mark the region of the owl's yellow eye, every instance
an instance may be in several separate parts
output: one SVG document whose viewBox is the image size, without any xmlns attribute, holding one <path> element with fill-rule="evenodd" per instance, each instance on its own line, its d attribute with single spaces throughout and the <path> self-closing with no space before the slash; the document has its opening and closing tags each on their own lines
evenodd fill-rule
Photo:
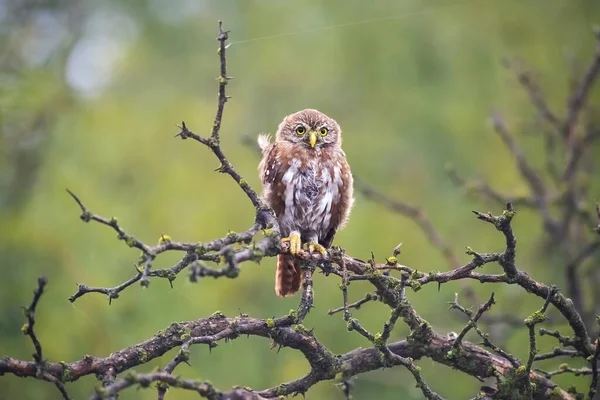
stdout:
<svg viewBox="0 0 600 400">
<path fill-rule="evenodd" d="M 306 129 L 302 126 L 298 126 L 296 129 L 296 133 L 299 135 L 303 135 L 306 131 Z"/>
<path fill-rule="evenodd" d="M 327 128 L 321 128 L 320 131 L 321 136 L 325 136 L 329 133 L 328 132 Z"/>
</svg>

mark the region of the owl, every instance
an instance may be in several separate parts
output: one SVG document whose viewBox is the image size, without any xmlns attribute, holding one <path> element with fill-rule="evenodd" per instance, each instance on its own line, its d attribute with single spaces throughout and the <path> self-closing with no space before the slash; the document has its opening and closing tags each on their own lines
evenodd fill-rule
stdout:
<svg viewBox="0 0 600 400">
<path fill-rule="evenodd" d="M 263 155 L 259 168 L 264 200 L 276 213 L 283 241 L 290 244 L 290 254 L 278 254 L 275 282 L 275 293 L 280 297 L 291 295 L 298 291 L 302 282 L 302 277 L 299 261 L 293 255 L 298 253 L 303 247 L 310 252 L 316 251 L 326 255 L 326 249 L 330 246 L 337 231 L 341 229 L 348 219 L 354 201 L 353 192 L 353 177 L 344 152 L 341 147 L 342 140 L 340 127 L 335 120 L 314 109 L 306 109 L 285 117 L 279 126 L 273 144 L 268 135 L 259 135 L 258 143 Z"/>
</svg>

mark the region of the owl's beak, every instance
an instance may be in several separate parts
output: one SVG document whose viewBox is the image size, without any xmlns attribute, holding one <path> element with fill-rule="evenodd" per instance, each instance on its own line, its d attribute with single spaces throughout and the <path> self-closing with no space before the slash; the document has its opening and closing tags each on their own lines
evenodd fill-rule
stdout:
<svg viewBox="0 0 600 400">
<path fill-rule="evenodd" d="M 312 130 L 309 133 L 309 142 L 311 147 L 314 148 L 316 144 L 317 140 L 317 132 Z"/>
</svg>

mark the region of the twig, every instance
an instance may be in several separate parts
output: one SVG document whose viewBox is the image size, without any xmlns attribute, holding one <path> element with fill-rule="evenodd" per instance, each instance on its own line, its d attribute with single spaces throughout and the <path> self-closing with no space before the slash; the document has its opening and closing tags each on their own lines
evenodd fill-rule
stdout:
<svg viewBox="0 0 600 400">
<path fill-rule="evenodd" d="M 539 372 L 545 375 L 549 380 L 554 376 L 566 373 L 571 373 L 576 376 L 580 376 L 591 375 L 592 373 L 591 369 L 586 367 L 577 369 L 569 367 L 567 364 L 561 364 L 558 370 L 546 372 L 546 371 L 539 369 L 535 369 L 535 371 Z"/>
<path fill-rule="evenodd" d="M 548 296 L 541 309 L 535 312 L 524 320 L 525 325 L 528 327 L 529 333 L 529 355 L 525 368 L 525 373 L 528 379 L 528 384 L 526 387 L 527 398 L 532 398 L 533 391 L 530 380 L 530 376 L 534 360 L 537 353 L 535 333 L 535 326 L 545 321 L 547 318 L 545 314 L 554 296 L 558 290 L 554 285 L 550 290 Z"/>
<path fill-rule="evenodd" d="M 243 389 L 235 389 L 227 393 L 219 392 L 210 382 L 200 382 L 192 380 L 182 379 L 165 372 L 158 372 L 139 374 L 132 371 L 127 374 L 125 378 L 116 380 L 115 382 L 96 392 L 89 400 L 101 400 L 107 396 L 113 396 L 127 388 L 134 385 L 138 385 L 143 388 L 149 387 L 152 382 L 158 381 L 178 388 L 195 392 L 201 396 L 208 399 L 235 400 L 247 399 L 248 400 L 260 400 L 264 398 L 256 394 Z"/>
<path fill-rule="evenodd" d="M 546 329 L 540 327 L 539 332 L 540 336 L 545 336 L 545 335 L 554 337 L 555 338 L 564 346 L 573 346 L 576 342 L 575 338 L 569 337 L 562 335 L 559 331 L 555 330 L 556 331 L 550 331 Z"/>
<path fill-rule="evenodd" d="M 578 357 L 583 355 L 579 351 L 575 350 L 566 349 L 556 347 L 551 352 L 545 353 L 536 354 L 533 361 L 538 361 L 550 359 L 555 358 L 561 356 Z"/>
<path fill-rule="evenodd" d="M 504 234 L 506 241 L 506 249 L 498 261 L 503 268 L 508 278 L 511 279 L 515 278 L 518 273 L 515 263 L 516 239 L 511 226 L 512 219 L 516 213 L 511 203 L 507 202 L 505 211 L 499 216 L 494 216 L 491 214 L 486 214 L 476 211 L 472 212 L 476 214 L 478 219 L 491 223 L 500 231 Z"/>
<path fill-rule="evenodd" d="M 477 324 L 477 320 L 472 316 L 472 312 L 462 306 L 458 302 L 458 294 L 455 294 L 454 301 L 450 303 L 450 308 L 455 309 L 466 315 L 469 319 L 469 322 L 456 338 L 453 339 L 452 348 L 454 349 L 458 348 L 464 337 L 470 329 L 474 329 L 483 341 L 483 345 L 489 348 L 497 354 L 509 361 L 513 367 L 517 367 L 521 365 L 520 361 L 510 354 L 503 350 L 492 342 L 489 338 L 489 335 L 482 332 Z M 481 317 L 485 311 L 489 310 L 494 303 L 494 294 L 492 294 L 489 300 L 481 306 L 480 306 L 476 315 L 477 319 L 481 318 Z M 448 355 L 451 359 L 454 356 L 454 352 L 451 350 Z"/>
<path fill-rule="evenodd" d="M 24 334 L 29 336 L 34 346 L 35 350 L 33 357 L 40 369 L 43 369 L 43 364 L 44 362 L 41 345 L 34 331 L 35 319 L 35 313 L 37 305 L 44 291 L 47 281 L 46 277 L 39 277 L 37 281 L 38 285 L 37 289 L 34 291 L 34 295 L 31 304 L 24 311 L 27 319 L 27 323 L 22 329 Z"/>
<path fill-rule="evenodd" d="M 454 167 L 448 167 L 447 170 L 449 178 L 455 185 L 463 188 L 470 192 L 479 194 L 487 200 L 499 205 L 505 205 L 507 201 L 511 201 L 512 205 L 518 206 L 535 207 L 535 202 L 530 196 L 517 196 L 500 193 L 483 181 L 481 180 L 468 181 L 460 176 Z"/>
<path fill-rule="evenodd" d="M 596 49 L 594 56 L 584 75 L 583 79 L 580 85 L 577 87 L 569 100 L 567 114 L 562 130 L 565 137 L 572 135 L 572 131 L 577 121 L 579 114 L 584 107 L 589 93 L 600 70 L 600 34 L 596 33 L 597 38 Z"/>
<path fill-rule="evenodd" d="M 519 82 L 529 97 L 532 103 L 537 109 L 541 117 L 554 128 L 557 129 L 560 124 L 560 120 L 550 109 L 541 90 L 537 84 L 525 70 L 516 68 L 513 62 L 506 59 L 504 61 L 504 66 L 516 74 Z"/>
<path fill-rule="evenodd" d="M 38 285 L 34 293 L 32 301 L 28 307 L 23 310 L 28 322 L 21 328 L 24 334 L 30 337 L 35 349 L 35 353 L 32 355 L 35 362 L 35 375 L 54 384 L 57 388 L 64 400 L 69 400 L 70 398 L 62 382 L 52 375 L 47 373 L 46 368 L 46 362 L 43 357 L 42 346 L 34 331 L 36 309 L 39 301 L 44 292 L 45 287 L 47 283 L 47 278 L 41 275 L 37 280 Z"/>
<path fill-rule="evenodd" d="M 377 301 L 378 297 L 376 293 L 367 293 L 364 298 L 361 299 L 353 303 L 348 304 L 346 308 L 349 309 L 353 308 L 357 310 L 364 304 L 371 301 Z M 344 306 L 328 310 L 328 315 L 332 315 L 341 311 L 344 311 Z"/>
<path fill-rule="evenodd" d="M 454 301 L 450 303 L 452 308 L 457 309 L 464 313 L 469 318 L 469 322 L 461 331 L 456 338 L 453 344 L 453 348 L 458 348 L 461 342 L 466 335 L 471 329 L 476 327 L 478 321 L 485 312 L 490 310 L 492 305 L 496 303 L 495 302 L 494 294 L 493 291 L 488 301 L 479 307 L 477 312 L 474 317 L 471 311 L 464 308 L 458 304 L 458 293 L 456 293 Z"/>
<path fill-rule="evenodd" d="M 600 361 L 600 333 L 595 341 L 595 349 L 590 361 L 592 374 L 592 378 L 589 391 L 589 398 L 590 400 L 594 399 L 599 389 L 599 377 L 598 364 Z M 596 321 L 599 326 L 600 324 L 600 316 L 596 316 Z M 599 210 L 599 217 L 600 215 L 600 208 Z"/>
<path fill-rule="evenodd" d="M 217 171 L 223 173 L 230 175 L 243 191 L 257 210 L 262 209 L 267 209 L 257 193 L 252 188 L 237 172 L 224 154 L 220 146 L 220 132 L 225 104 L 230 97 L 226 95 L 226 87 L 228 83 L 232 78 L 227 75 L 227 68 L 226 51 L 228 46 L 226 43 L 229 37 L 229 31 L 222 30 L 222 22 L 219 20 L 219 32 L 217 38 L 219 43 L 220 75 L 217 79 L 218 83 L 218 101 L 217 110 L 210 138 L 204 138 L 196 134 L 189 130 L 183 121 L 179 127 L 180 131 L 176 136 L 180 137 L 183 139 L 191 138 L 201 143 L 210 148 L 219 160 L 221 164 Z"/>
<path fill-rule="evenodd" d="M 304 319 L 313 307 L 314 299 L 314 295 L 313 282 L 312 278 L 314 271 L 314 267 L 311 262 L 307 264 L 309 265 L 305 265 L 302 272 L 303 276 L 303 282 L 302 286 L 303 288 L 299 305 L 297 309 L 297 323 L 300 324 L 304 321 Z"/>
<path fill-rule="evenodd" d="M 442 238 L 424 212 L 418 208 L 403 202 L 397 200 L 393 200 L 362 182 L 355 179 L 355 186 L 365 197 L 383 205 L 389 209 L 410 219 L 419 226 L 431 244 L 435 247 L 440 250 L 447 262 L 451 268 L 457 268 L 460 264 L 450 247 Z"/>
</svg>

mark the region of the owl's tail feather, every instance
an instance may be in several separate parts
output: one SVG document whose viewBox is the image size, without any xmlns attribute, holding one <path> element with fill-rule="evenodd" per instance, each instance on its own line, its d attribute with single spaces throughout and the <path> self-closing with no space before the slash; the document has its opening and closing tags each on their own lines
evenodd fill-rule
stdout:
<svg viewBox="0 0 600 400">
<path fill-rule="evenodd" d="M 275 291 L 278 297 L 284 297 L 292 295 L 299 290 L 302 280 L 302 275 L 299 263 L 299 260 L 297 260 L 292 256 L 284 254 L 279 254 L 277 258 L 277 264 L 275 282 Z"/>
</svg>

